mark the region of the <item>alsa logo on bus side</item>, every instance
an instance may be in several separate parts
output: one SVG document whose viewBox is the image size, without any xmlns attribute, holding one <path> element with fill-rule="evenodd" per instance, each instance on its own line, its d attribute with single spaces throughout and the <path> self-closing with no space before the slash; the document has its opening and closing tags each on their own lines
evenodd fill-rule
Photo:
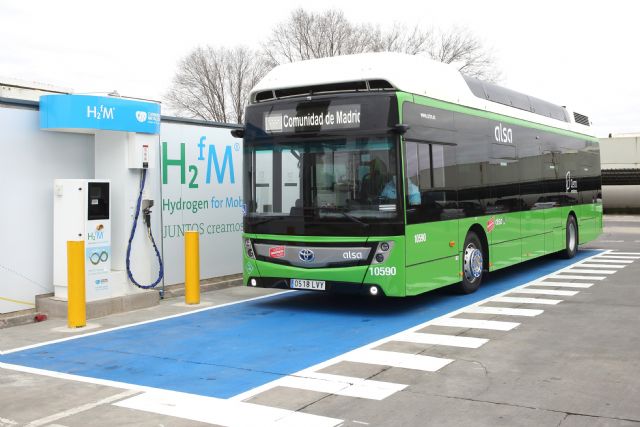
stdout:
<svg viewBox="0 0 640 427">
<path fill-rule="evenodd" d="M 501 123 L 495 127 L 494 132 L 494 136 L 496 141 L 502 143 L 506 143 L 513 144 L 513 133 L 512 129 L 504 126 Z"/>
</svg>

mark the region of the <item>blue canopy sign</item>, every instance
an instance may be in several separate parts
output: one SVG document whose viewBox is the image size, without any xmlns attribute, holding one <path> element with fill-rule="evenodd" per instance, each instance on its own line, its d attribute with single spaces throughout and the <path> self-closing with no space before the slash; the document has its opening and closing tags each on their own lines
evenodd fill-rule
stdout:
<svg viewBox="0 0 640 427">
<path fill-rule="evenodd" d="M 144 133 L 151 134 L 158 134 L 160 130 L 160 104 L 158 103 L 112 97 L 81 95 L 45 95 L 40 97 L 40 128 L 47 130 L 75 131 L 82 130 L 105 130 Z"/>
</svg>

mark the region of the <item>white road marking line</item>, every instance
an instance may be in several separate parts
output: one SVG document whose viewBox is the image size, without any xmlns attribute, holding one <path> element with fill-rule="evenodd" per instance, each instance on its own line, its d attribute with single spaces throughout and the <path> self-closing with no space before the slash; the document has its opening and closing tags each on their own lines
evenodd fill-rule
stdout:
<svg viewBox="0 0 640 427">
<path fill-rule="evenodd" d="M 521 324 L 519 323 L 488 320 L 446 317 L 437 319 L 432 323 L 433 325 L 442 326 L 458 327 L 483 329 L 507 331 L 511 330 Z"/>
<path fill-rule="evenodd" d="M 421 344 L 443 345 L 448 346 L 470 348 L 478 348 L 488 342 L 488 339 L 471 337 L 459 336 L 452 335 L 436 334 L 417 332 L 409 332 L 396 336 L 395 341 L 409 342 Z"/>
<path fill-rule="evenodd" d="M 519 289 L 514 291 L 513 293 L 534 294 L 544 295 L 567 296 L 573 296 L 579 293 L 579 291 L 562 290 L 544 289 L 522 288 L 524 289 Z"/>
<path fill-rule="evenodd" d="M 533 317 L 538 315 L 544 312 L 544 310 L 534 309 L 511 308 L 503 307 L 484 306 L 470 308 L 466 313 L 486 314 L 505 315 L 518 316 Z"/>
<path fill-rule="evenodd" d="M 628 259 L 633 260 L 640 259 L 640 256 L 620 255 L 619 255 L 608 253 L 599 256 L 600 259 Z"/>
<path fill-rule="evenodd" d="M 515 290 L 532 284 L 536 281 L 552 278 L 555 274 L 560 273 L 574 265 L 575 263 L 517 287 L 489 297 L 449 313 L 440 318 L 427 321 L 394 335 L 386 337 L 361 347 L 357 350 L 371 349 L 392 340 L 396 337 L 408 332 L 415 332 L 433 324 L 435 320 L 456 315 L 463 312 L 467 308 L 480 305 L 488 301 L 515 303 L 546 304 L 557 304 L 563 301 L 538 298 L 527 298 L 505 297 L 505 295 Z M 0 362 L 0 368 L 74 381 L 140 391 L 166 393 L 177 393 L 162 389 L 117 381 L 107 380 L 47 370 Z M 178 317 L 225 306 L 270 297 L 281 294 L 277 293 L 217 306 L 204 308 L 161 318 L 99 331 L 68 338 L 51 341 L 7 351 L 7 353 L 38 347 L 49 344 L 83 337 L 153 322 L 167 318 Z M 252 397 L 274 387 L 279 380 L 275 380 L 234 396 L 228 400 L 235 401 L 241 401 Z M 344 360 L 344 354 L 312 366 L 304 370 L 299 371 L 296 375 L 302 375 L 326 368 Z M 603 253 L 608 253 L 609 249 L 584 259 L 591 260 Z"/>
<path fill-rule="evenodd" d="M 613 274 L 617 272 L 617 270 L 598 270 L 588 269 L 574 268 L 566 271 L 570 272 L 568 273 L 587 274 Z"/>
<path fill-rule="evenodd" d="M 606 276 L 595 276 L 577 275 L 561 274 L 565 271 L 561 271 L 556 274 L 546 277 L 548 279 L 565 279 L 588 280 L 602 280 L 606 279 Z"/>
<path fill-rule="evenodd" d="M 596 257 L 588 259 L 589 264 L 590 263 L 607 263 L 626 264 L 630 264 L 634 262 L 635 261 L 630 260 L 610 259 L 611 260 L 595 258 Z"/>
<path fill-rule="evenodd" d="M 512 297 L 505 297 L 499 296 L 501 297 L 495 297 L 490 301 L 497 302 L 509 303 L 528 304 L 536 304 L 551 305 L 555 305 L 563 301 L 563 300 L 536 298 Z"/>
<path fill-rule="evenodd" d="M 454 316 L 463 312 L 470 307 L 478 306 L 489 301 L 524 304 L 554 305 L 563 301 L 561 300 L 553 299 L 531 298 L 505 297 L 505 295 L 519 288 L 517 287 L 489 297 L 454 311 L 438 318 L 430 320 L 401 332 L 381 339 L 363 346 L 356 350 L 372 349 L 381 345 L 387 342 L 399 339 L 405 334 L 419 331 L 432 324 L 436 321 L 443 318 Z M 230 398 L 237 401 L 247 400 L 276 386 L 278 379 L 239 394 Z M 320 363 L 298 372 L 294 374 L 300 376 L 327 368 L 343 361 L 343 355 L 340 355 Z M 519 286 L 521 288 L 540 280 L 544 280 L 570 267 L 576 263 L 567 266 L 552 273 L 539 277 L 533 281 L 524 284 Z M 599 252 L 584 259 L 588 260 L 600 255 L 609 251 L 605 249 L 597 249 L 604 252 Z"/>
<path fill-rule="evenodd" d="M 530 286 L 534 286 L 561 287 L 584 288 L 588 288 L 594 285 L 592 284 L 594 283 L 587 283 L 565 282 L 535 282 L 530 285 Z"/>
<path fill-rule="evenodd" d="M 402 384 L 392 383 L 324 373 L 312 373 L 305 377 L 293 376 L 287 376 L 278 381 L 278 385 L 293 388 L 316 391 L 338 395 L 368 399 L 377 400 L 382 400 L 399 391 L 405 389 L 408 385 Z"/>
<path fill-rule="evenodd" d="M 100 400 L 63 411 L 29 422 L 25 427 L 37 427 L 50 424 L 55 421 L 83 412 L 87 411 L 102 405 L 108 404 L 130 397 L 139 391 L 127 390 Z"/>
<path fill-rule="evenodd" d="M 603 263 L 597 264 L 599 263 L 591 264 L 582 263 L 577 266 L 577 267 L 584 268 L 582 267 L 595 268 L 622 268 L 626 267 L 626 265 L 620 264 L 613 264 Z"/>
<path fill-rule="evenodd" d="M 224 426 L 242 427 L 265 426 L 281 427 L 288 426 L 323 427 L 332 427 L 342 424 L 343 420 L 254 404 L 183 393 L 155 391 L 141 394 L 115 404 L 116 406 L 144 411 L 196 421 Z"/>
<path fill-rule="evenodd" d="M 411 354 L 389 351 L 369 349 L 363 350 L 355 350 L 344 355 L 342 359 L 346 361 L 395 367 L 419 370 L 423 371 L 434 372 L 451 363 L 454 359 L 448 359 L 416 354 Z"/>
<path fill-rule="evenodd" d="M 602 240 L 599 242 L 604 243 L 622 243 L 625 241 L 623 240 Z"/>
<path fill-rule="evenodd" d="M 640 256 L 640 252 L 623 252 L 613 251 L 609 253 L 612 255 L 635 255 Z M 639 242 L 640 242 L 640 241 L 636 241 Z"/>
<path fill-rule="evenodd" d="M 5 418 L 0 417 L 0 426 L 5 427 L 3 426 L 14 425 L 18 425 L 18 422 L 16 421 Z"/>
<path fill-rule="evenodd" d="M 57 339 L 35 344 L 29 345 L 0 352 L 0 354 L 9 354 L 21 351 L 40 347 L 48 345 L 82 338 L 133 327 L 158 322 L 164 320 L 181 317 L 197 313 L 221 308 L 225 307 L 272 297 L 285 293 L 294 292 L 296 291 L 287 290 L 287 291 L 280 292 L 242 300 L 194 310 L 139 322 L 101 330 L 89 333 L 83 334 Z"/>
</svg>

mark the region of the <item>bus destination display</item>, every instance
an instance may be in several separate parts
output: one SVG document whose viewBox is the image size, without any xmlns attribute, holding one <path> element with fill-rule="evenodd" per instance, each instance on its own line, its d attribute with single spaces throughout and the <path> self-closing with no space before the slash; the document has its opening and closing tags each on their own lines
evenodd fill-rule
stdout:
<svg viewBox="0 0 640 427">
<path fill-rule="evenodd" d="M 361 119 L 361 104 L 349 104 L 347 105 L 326 105 L 300 106 L 296 109 L 292 109 L 268 112 L 264 114 L 264 128 L 266 132 L 275 133 L 290 133 L 310 131 L 321 131 L 343 129 L 354 129 L 360 127 Z"/>
</svg>

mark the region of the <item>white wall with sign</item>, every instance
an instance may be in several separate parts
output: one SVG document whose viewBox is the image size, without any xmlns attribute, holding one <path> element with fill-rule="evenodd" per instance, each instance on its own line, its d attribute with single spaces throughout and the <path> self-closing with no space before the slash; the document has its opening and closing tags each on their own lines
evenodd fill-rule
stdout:
<svg viewBox="0 0 640 427">
<path fill-rule="evenodd" d="M 155 236 L 162 236 L 163 256 L 165 264 L 165 285 L 184 282 L 184 230 L 194 229 L 200 231 L 201 279 L 241 273 L 242 247 L 242 141 L 231 136 L 228 128 L 211 126 L 206 123 L 190 123 L 163 118 L 156 166 L 149 170 L 148 189 L 154 200 L 152 227 Z M 0 171 L 0 313 L 35 308 L 35 296 L 53 292 L 53 179 L 96 179 L 94 161 L 96 148 L 94 135 L 40 131 L 38 104 L 0 103 L 0 151 L 3 162 Z M 129 231 L 130 223 L 121 227 Z M 145 266 L 137 266 L 136 274 Z M 130 191 L 137 195 L 137 187 Z"/>
<path fill-rule="evenodd" d="M 160 152 L 162 183 L 162 198 L 160 205 L 162 212 L 162 236 L 165 267 L 165 286 L 184 282 L 184 232 L 188 230 L 198 231 L 200 235 L 200 257 L 201 279 L 240 273 L 242 268 L 242 245 L 241 241 L 242 227 L 242 140 L 230 136 L 230 129 L 176 121 L 162 120 L 160 135 Z"/>
<path fill-rule="evenodd" d="M 53 291 L 53 183 L 56 178 L 90 179 L 94 177 L 94 148 L 92 135 L 45 132 L 39 129 L 39 112 L 34 108 L 17 108 L 0 105 L 0 148 L 2 163 L 0 170 L 0 313 L 35 308 L 35 295 L 45 294 Z"/>
</svg>

